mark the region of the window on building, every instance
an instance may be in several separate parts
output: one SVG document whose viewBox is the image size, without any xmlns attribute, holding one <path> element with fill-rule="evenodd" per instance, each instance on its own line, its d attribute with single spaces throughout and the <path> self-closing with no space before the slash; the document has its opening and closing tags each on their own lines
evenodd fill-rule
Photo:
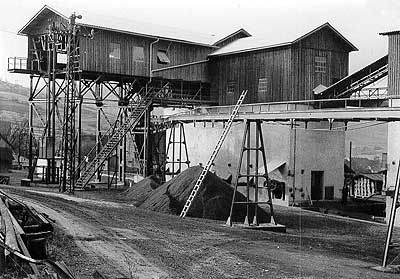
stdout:
<svg viewBox="0 0 400 279">
<path fill-rule="evenodd" d="M 228 81 L 227 84 L 227 94 L 232 95 L 235 93 L 236 82 L 234 81 Z"/>
<path fill-rule="evenodd" d="M 121 58 L 121 54 L 120 45 L 119 43 L 110 43 L 109 48 L 109 58 L 112 59 L 119 59 Z"/>
<path fill-rule="evenodd" d="M 158 50 L 157 55 L 157 63 L 160 64 L 168 64 L 170 63 L 170 59 L 169 59 L 166 51 L 162 50 Z"/>
<path fill-rule="evenodd" d="M 258 82 L 258 94 L 262 95 L 267 93 L 268 86 L 268 82 L 267 78 L 260 78 Z"/>
<path fill-rule="evenodd" d="M 135 62 L 143 62 L 145 61 L 144 52 L 144 48 L 142 47 L 137 46 L 133 46 L 132 50 L 133 54 L 133 58 Z"/>
<path fill-rule="evenodd" d="M 315 72 L 324 73 L 326 72 L 326 57 L 322 56 L 316 56 L 315 59 Z"/>
</svg>

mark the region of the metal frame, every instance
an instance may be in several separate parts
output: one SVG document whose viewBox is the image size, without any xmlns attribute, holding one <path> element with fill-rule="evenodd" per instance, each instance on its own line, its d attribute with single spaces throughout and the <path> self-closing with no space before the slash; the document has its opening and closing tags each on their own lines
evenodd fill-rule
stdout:
<svg viewBox="0 0 400 279">
<path fill-rule="evenodd" d="M 173 125 L 170 130 L 168 143 L 166 151 L 165 170 L 165 175 L 169 175 L 172 179 L 174 177 L 183 171 L 182 166 L 186 165 L 188 169 L 190 167 L 190 163 L 187 146 L 185 132 L 183 123 L 178 122 Z M 179 130 L 179 137 L 177 134 L 176 130 Z M 175 172 L 175 168 L 176 164 L 178 165 Z"/>
<path fill-rule="evenodd" d="M 262 121 L 260 120 L 246 120 L 245 125 L 240 155 L 235 178 L 233 183 L 234 188 L 229 216 L 226 223 L 229 227 L 233 225 L 232 217 L 235 204 L 242 204 L 246 205 L 246 214 L 244 222 L 244 225 L 249 226 L 259 226 L 258 211 L 258 206 L 261 204 L 265 204 L 269 205 L 271 218 L 270 223 L 274 225 L 278 225 L 275 221 L 274 214 L 271 189 L 268 176 L 267 164 L 264 145 L 261 125 Z M 238 191 L 238 187 L 242 187 L 239 184 L 242 178 L 246 178 L 245 191 L 246 201 L 242 202 L 240 201 L 236 201 L 236 194 Z M 267 189 L 268 201 L 264 202 L 259 201 L 259 189 Z M 251 144 L 251 135 L 252 125 L 255 129 L 255 138 L 256 142 L 254 147 Z M 264 167 L 264 174 L 259 174 L 258 172 L 259 168 L 260 152 L 261 154 L 262 164 Z M 252 223 L 249 223 L 250 211 L 250 206 L 254 206 L 254 213 Z M 255 158 L 254 162 L 255 164 L 254 175 L 252 172 L 253 165 L 252 163 L 252 153 L 255 153 Z M 254 186 L 254 198 L 252 202 L 250 195 L 250 188 Z M 245 167 L 246 172 L 242 174 L 242 169 L 244 161 L 244 154 L 246 157 L 245 161 L 246 163 Z M 264 179 L 263 187 L 259 187 L 259 179 Z"/>
</svg>

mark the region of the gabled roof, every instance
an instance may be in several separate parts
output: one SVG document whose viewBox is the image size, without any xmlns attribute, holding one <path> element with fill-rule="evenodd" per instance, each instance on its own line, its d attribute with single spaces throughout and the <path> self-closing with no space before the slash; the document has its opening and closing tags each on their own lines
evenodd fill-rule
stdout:
<svg viewBox="0 0 400 279">
<path fill-rule="evenodd" d="M 211 44 L 215 41 L 215 37 L 211 35 L 199 34 L 194 32 L 176 28 L 167 27 L 149 23 L 140 22 L 129 19 L 103 16 L 89 13 L 82 14 L 82 19 L 77 20 L 78 25 L 90 28 L 94 28 L 133 35 L 136 35 L 156 39 L 162 39 L 179 42 L 207 46 L 217 48 Z M 56 10 L 46 5 L 40 9 L 19 32 L 20 35 L 27 35 L 32 27 L 52 13 L 61 17 L 66 20 L 68 20 L 68 16 L 72 14 L 73 11 L 68 11 L 64 8 Z"/>
<path fill-rule="evenodd" d="M 234 32 L 219 40 L 213 43 L 214 46 L 216 46 L 221 43 L 227 40 L 228 40 L 233 37 L 240 34 L 244 36 L 242 37 L 251 37 L 251 34 L 244 29 L 242 28 L 240 28 L 240 29 Z"/>
<path fill-rule="evenodd" d="M 305 34 L 298 37 L 293 40 L 288 40 L 284 42 L 275 42 L 270 39 L 260 39 L 253 37 L 242 38 L 235 41 L 213 52 L 208 56 L 220 56 L 240 53 L 261 50 L 279 47 L 288 47 L 299 42 L 315 33 L 324 28 L 328 28 L 335 33 L 338 37 L 340 39 L 348 46 L 350 51 L 355 51 L 359 50 L 334 28 L 328 23 L 325 23 L 318 27 Z"/>
<path fill-rule="evenodd" d="M 298 38 L 291 43 L 296 43 L 309 36 L 313 34 L 326 27 L 332 30 L 343 42 L 349 46 L 350 51 L 358 51 L 358 48 L 356 47 L 339 32 L 328 22 L 325 23 L 311 31 Z"/>
</svg>

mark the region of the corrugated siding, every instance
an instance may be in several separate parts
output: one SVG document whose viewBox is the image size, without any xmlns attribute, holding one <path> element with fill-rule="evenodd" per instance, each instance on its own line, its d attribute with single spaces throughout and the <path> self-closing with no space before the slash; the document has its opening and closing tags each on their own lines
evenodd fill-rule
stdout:
<svg viewBox="0 0 400 279">
<path fill-rule="evenodd" d="M 268 102 L 286 100 L 290 99 L 291 69 L 291 52 L 289 48 L 284 49 L 280 48 L 266 51 L 252 52 L 236 55 L 223 56 L 214 58 L 210 64 L 211 70 L 210 75 L 212 86 L 211 92 L 215 100 L 218 95 L 218 102 L 222 105 L 235 103 L 239 96 L 242 90 L 249 90 L 245 101 L 246 103 L 263 102 Z M 258 82 L 260 78 L 265 78 L 268 80 L 267 91 L 262 94 L 258 94 Z M 234 96 L 227 95 L 227 84 L 231 81 L 236 81 L 236 86 Z"/>
<path fill-rule="evenodd" d="M 388 60 L 388 91 L 389 95 L 394 96 L 400 96 L 400 79 L 398 78 L 400 75 L 400 34 L 390 34 L 389 37 Z"/>
</svg>

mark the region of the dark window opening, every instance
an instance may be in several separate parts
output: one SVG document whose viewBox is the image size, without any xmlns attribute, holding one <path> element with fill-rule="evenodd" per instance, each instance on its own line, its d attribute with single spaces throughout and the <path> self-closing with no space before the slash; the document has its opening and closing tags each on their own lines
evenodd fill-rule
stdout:
<svg viewBox="0 0 400 279">
<path fill-rule="evenodd" d="M 324 172 L 322 171 L 311 171 L 311 199 L 314 200 L 322 200 L 323 198 L 323 187 L 324 189 L 323 182 L 323 176 Z"/>
<path fill-rule="evenodd" d="M 167 52 L 162 50 L 158 50 L 157 55 L 157 63 L 160 64 L 169 64 L 170 62 L 170 60 L 167 55 Z"/>
</svg>

